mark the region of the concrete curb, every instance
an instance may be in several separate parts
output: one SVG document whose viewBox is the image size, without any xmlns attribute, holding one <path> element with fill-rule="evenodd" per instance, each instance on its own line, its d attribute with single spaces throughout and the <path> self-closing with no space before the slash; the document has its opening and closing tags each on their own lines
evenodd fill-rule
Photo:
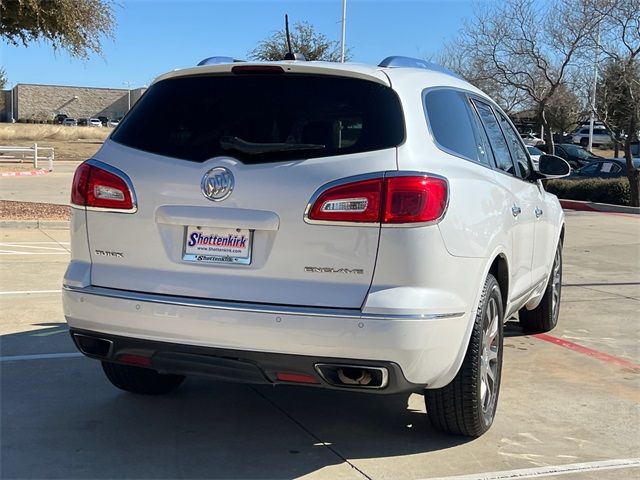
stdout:
<svg viewBox="0 0 640 480">
<path fill-rule="evenodd" d="M 56 220 L 0 220 L 0 228 L 9 228 L 32 229 L 69 229 L 70 225 L 70 221 Z"/>
<path fill-rule="evenodd" d="M 4 172 L 0 172 L 0 177 L 17 177 L 28 176 L 41 175 L 48 174 L 50 170 L 42 169 L 33 169 L 35 170 L 25 171 Z"/>
<path fill-rule="evenodd" d="M 566 209 L 570 209 L 582 211 L 600 212 L 607 213 L 619 213 L 640 215 L 640 207 L 636 207 L 615 205 L 585 201 L 570 200 L 560 199 L 561 206 Z"/>
</svg>

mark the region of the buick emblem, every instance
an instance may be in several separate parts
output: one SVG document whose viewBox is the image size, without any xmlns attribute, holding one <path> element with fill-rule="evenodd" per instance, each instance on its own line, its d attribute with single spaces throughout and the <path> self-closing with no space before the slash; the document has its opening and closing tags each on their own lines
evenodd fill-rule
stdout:
<svg viewBox="0 0 640 480">
<path fill-rule="evenodd" d="M 227 198 L 232 193 L 234 186 L 234 178 L 232 173 L 226 167 L 215 167 L 207 172 L 203 177 L 201 184 L 201 189 L 204 196 L 213 201 L 221 201 Z"/>
</svg>

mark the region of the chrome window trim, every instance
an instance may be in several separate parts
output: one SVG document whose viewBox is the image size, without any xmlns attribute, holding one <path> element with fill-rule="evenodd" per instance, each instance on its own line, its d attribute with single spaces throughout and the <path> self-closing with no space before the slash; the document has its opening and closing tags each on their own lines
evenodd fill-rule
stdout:
<svg viewBox="0 0 640 480">
<path fill-rule="evenodd" d="M 436 320 L 462 317 L 467 312 L 440 313 L 436 314 L 387 314 L 365 313 L 356 309 L 301 306 L 275 305 L 230 301 L 215 300 L 190 297 L 181 297 L 163 294 L 135 292 L 95 286 L 77 287 L 63 285 L 63 291 L 83 295 L 89 295 L 112 298 L 123 300 L 144 302 L 227 311 L 314 317 L 332 317 L 359 320 Z"/>
<path fill-rule="evenodd" d="M 92 207 L 71 203 L 71 208 L 81 209 L 87 211 L 93 211 L 108 212 L 126 214 L 131 214 L 137 212 L 138 206 L 137 197 L 134 190 L 132 181 L 128 175 L 121 170 L 108 164 L 92 158 L 84 162 L 85 163 L 102 169 L 117 176 L 123 180 L 127 186 L 132 202 L 133 207 L 130 209 L 118 209 L 103 207 Z"/>
<path fill-rule="evenodd" d="M 434 225 L 440 222 L 445 216 L 448 210 L 450 198 L 450 185 L 448 179 L 444 176 L 432 173 L 420 171 L 397 170 L 395 171 L 381 171 L 347 177 L 332 181 L 323 185 L 316 190 L 305 207 L 303 218 L 305 223 L 316 225 L 347 226 L 393 228 L 404 228 L 426 226 Z M 434 178 L 438 178 L 445 181 L 447 185 L 447 202 L 442 214 L 438 219 L 427 222 L 403 223 L 396 224 L 392 223 L 368 222 L 329 221 L 309 219 L 309 214 L 313 205 L 322 193 L 331 188 L 354 182 L 382 178 L 402 177 L 405 176 L 425 176 Z"/>
</svg>

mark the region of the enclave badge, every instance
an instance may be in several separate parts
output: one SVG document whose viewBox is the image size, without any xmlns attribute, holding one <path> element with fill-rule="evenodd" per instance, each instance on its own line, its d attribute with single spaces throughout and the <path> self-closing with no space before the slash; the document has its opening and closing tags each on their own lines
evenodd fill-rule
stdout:
<svg viewBox="0 0 640 480">
<path fill-rule="evenodd" d="M 201 184 L 201 191 L 205 197 L 213 201 L 221 201 L 227 198 L 232 193 L 234 186 L 234 176 L 226 167 L 215 167 L 207 172 L 203 177 Z"/>
</svg>

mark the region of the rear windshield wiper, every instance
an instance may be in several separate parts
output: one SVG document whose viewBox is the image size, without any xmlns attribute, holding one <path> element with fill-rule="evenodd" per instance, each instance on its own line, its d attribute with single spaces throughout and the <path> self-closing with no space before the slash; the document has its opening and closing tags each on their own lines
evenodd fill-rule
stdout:
<svg viewBox="0 0 640 480">
<path fill-rule="evenodd" d="M 307 150 L 313 150 L 324 149 L 326 145 L 318 144 L 294 143 L 259 143 L 249 142 L 237 137 L 226 136 L 221 138 L 219 143 L 222 149 L 227 150 L 234 150 L 249 154 L 258 154 L 284 151 Z"/>
</svg>

